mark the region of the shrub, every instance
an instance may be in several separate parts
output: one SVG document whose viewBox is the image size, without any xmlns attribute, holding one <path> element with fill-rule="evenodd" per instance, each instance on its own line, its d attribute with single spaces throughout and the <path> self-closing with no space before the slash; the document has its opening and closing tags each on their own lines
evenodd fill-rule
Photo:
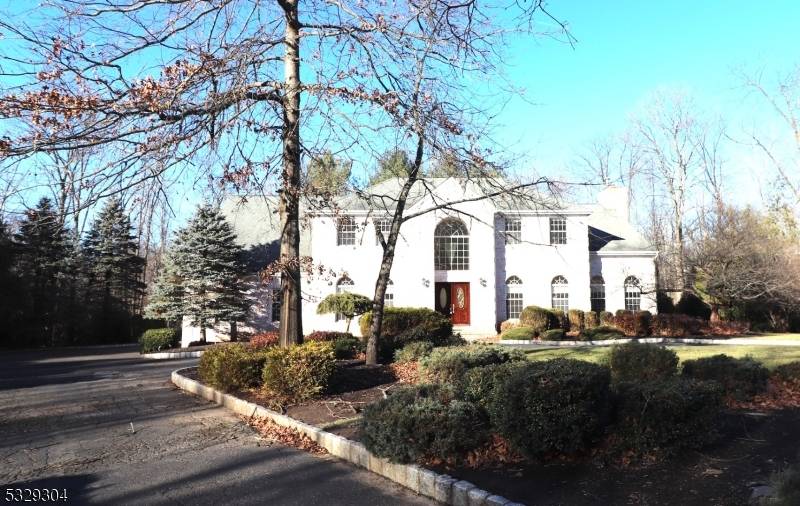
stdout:
<svg viewBox="0 0 800 506">
<path fill-rule="evenodd" d="M 536 338 L 537 334 L 532 327 L 525 326 L 521 326 L 505 331 L 502 335 L 501 333 L 500 339 L 505 340 L 532 340 Z"/>
<path fill-rule="evenodd" d="M 435 346 L 446 345 L 452 335 L 452 323 L 448 317 L 430 309 L 424 308 L 411 308 L 398 307 L 394 308 L 385 308 L 380 341 L 379 345 L 382 355 L 391 357 L 393 352 L 409 342 L 423 340 L 431 342 Z M 359 320 L 360 330 L 366 340 L 370 335 L 370 328 L 372 321 L 372 312 L 366 312 Z"/>
<path fill-rule="evenodd" d="M 587 328 L 579 334 L 579 339 L 587 341 L 606 340 L 625 338 L 624 332 L 612 326 L 600 326 L 592 328 Z"/>
<path fill-rule="evenodd" d="M 763 365 L 748 357 L 738 359 L 722 354 L 683 362 L 682 374 L 686 377 L 702 380 L 709 380 L 719 382 L 726 394 L 739 398 L 744 398 L 752 396 L 765 390 L 769 376 L 769 372 Z"/>
<path fill-rule="evenodd" d="M 565 331 L 565 332 L 571 330 L 569 317 L 566 312 L 557 310 L 553 310 L 553 312 L 556 316 L 559 322 L 557 327 Z"/>
<path fill-rule="evenodd" d="M 540 335 L 541 340 L 548 341 L 558 341 L 563 340 L 567 337 L 563 329 L 552 329 L 547 331 L 546 331 Z"/>
<path fill-rule="evenodd" d="M 329 294 L 321 301 L 317 307 L 317 314 L 336 313 L 341 314 L 346 320 L 346 331 L 349 332 L 350 325 L 353 318 L 370 310 L 372 303 L 371 299 L 363 295 L 347 292 Z"/>
<path fill-rule="evenodd" d="M 800 361 L 794 361 L 789 363 L 778 366 L 773 370 L 772 375 L 776 378 L 785 381 L 796 382 L 800 382 Z"/>
<path fill-rule="evenodd" d="M 615 320 L 614 316 L 611 312 L 607 311 L 601 311 L 599 314 L 600 325 L 605 326 L 613 327 L 615 324 Z"/>
<path fill-rule="evenodd" d="M 615 382 L 630 381 L 645 381 L 671 377 L 677 373 L 678 356 L 673 350 L 657 345 L 632 342 L 611 347 L 609 355 L 609 362 L 612 378 Z"/>
<path fill-rule="evenodd" d="M 421 372 L 429 379 L 452 385 L 458 385 L 466 371 L 473 368 L 513 361 L 527 360 L 525 354 L 521 351 L 497 346 L 477 345 L 469 346 L 435 348 L 429 355 L 420 361 Z"/>
<path fill-rule="evenodd" d="M 690 291 L 684 290 L 681 295 L 680 299 L 675 307 L 675 311 L 678 313 L 705 320 L 709 319 L 711 312 L 711 307 L 697 295 Z"/>
<path fill-rule="evenodd" d="M 266 358 L 266 351 L 258 350 L 243 344 L 227 344 L 212 347 L 206 350 L 199 360 L 198 375 L 202 381 L 218 389 L 229 392 L 256 386 L 260 383 L 262 371 Z"/>
<path fill-rule="evenodd" d="M 149 353 L 177 347 L 179 344 L 180 337 L 177 329 L 167 328 L 148 329 L 142 334 L 139 340 L 140 348 L 140 353 Z"/>
<path fill-rule="evenodd" d="M 430 354 L 433 349 L 433 345 L 431 343 L 423 341 L 418 341 L 409 343 L 399 350 L 395 351 L 395 362 L 416 362 Z"/>
<path fill-rule="evenodd" d="M 619 385 L 617 395 L 617 418 L 616 432 L 625 447 L 643 453 L 659 449 L 669 453 L 686 448 L 698 448 L 712 441 L 722 405 L 722 392 L 718 384 L 711 382 L 704 382 L 678 377 L 673 377 L 665 379 L 645 382 L 632 382 Z"/>
<path fill-rule="evenodd" d="M 577 309 L 570 309 L 568 313 L 569 325 L 570 330 L 581 332 L 586 327 L 585 322 L 585 314 L 583 310 Z"/>
<path fill-rule="evenodd" d="M 461 386 L 462 387 L 461 394 L 465 399 L 476 404 L 482 408 L 487 409 L 492 401 L 496 396 L 498 387 L 504 384 L 516 368 L 526 367 L 531 363 L 528 361 L 511 361 L 498 364 L 491 364 L 486 366 L 469 369 L 465 372 Z"/>
<path fill-rule="evenodd" d="M 301 402 L 311 398 L 323 392 L 335 369 L 335 358 L 333 344 L 328 342 L 309 342 L 287 348 L 274 348 L 266 352 L 266 360 L 263 370 L 263 381 L 264 389 L 270 394 L 276 397 L 279 402 L 292 403 Z"/>
<path fill-rule="evenodd" d="M 537 334 L 555 328 L 560 328 L 561 323 L 557 314 L 552 310 L 536 306 L 527 306 L 522 311 L 519 318 L 521 325 L 532 327 Z"/>
<path fill-rule="evenodd" d="M 513 368 L 507 378 L 495 387 L 488 411 L 492 425 L 515 449 L 528 456 L 540 456 L 553 452 L 569 454 L 585 449 L 607 421 L 609 389 L 609 372 L 607 368 L 584 361 L 559 358 L 547 361 L 529 363 L 523 367 Z"/>
<path fill-rule="evenodd" d="M 618 310 L 614 319 L 615 326 L 622 330 L 628 336 L 645 336 L 650 335 L 652 314 L 647 311 L 632 311 Z"/>
<path fill-rule="evenodd" d="M 500 323 L 499 328 L 499 333 L 503 333 L 511 329 L 521 327 L 522 325 L 519 319 L 509 319 Z"/>
<path fill-rule="evenodd" d="M 584 327 L 587 329 L 594 328 L 600 325 L 599 313 L 594 311 L 587 311 L 584 315 Z"/>
<path fill-rule="evenodd" d="M 333 342 L 334 355 L 338 359 L 353 359 L 360 353 L 364 351 L 364 346 L 361 340 L 351 335 L 346 335 L 336 338 Z"/>
<path fill-rule="evenodd" d="M 704 323 L 702 320 L 685 315 L 679 314 L 658 314 L 652 317 L 652 335 L 671 337 L 681 337 L 689 335 L 700 335 Z"/>
<path fill-rule="evenodd" d="M 304 341 L 332 342 L 342 338 L 351 338 L 354 336 L 348 332 L 326 331 L 315 331 L 305 336 Z"/>
<path fill-rule="evenodd" d="M 274 331 L 269 332 L 265 332 L 259 333 L 254 335 L 250 338 L 249 343 L 252 348 L 262 349 L 278 345 L 279 339 L 278 332 Z"/>
<path fill-rule="evenodd" d="M 364 408 L 361 428 L 362 440 L 367 449 L 378 456 L 387 458 L 394 462 L 408 463 L 420 461 L 424 458 L 435 458 L 445 460 L 458 460 L 467 452 L 478 447 L 488 439 L 488 425 L 485 414 L 472 403 L 456 399 L 451 389 L 438 385 L 420 385 L 397 390 L 387 398 Z"/>
</svg>

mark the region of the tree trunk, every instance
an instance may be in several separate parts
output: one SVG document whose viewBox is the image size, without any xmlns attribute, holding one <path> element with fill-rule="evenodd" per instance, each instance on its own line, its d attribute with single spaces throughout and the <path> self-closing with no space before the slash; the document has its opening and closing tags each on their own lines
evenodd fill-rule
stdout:
<svg viewBox="0 0 800 506">
<path fill-rule="evenodd" d="M 349 333 L 350 326 L 352 319 L 353 318 L 347 318 L 346 321 L 346 333 Z"/>
<path fill-rule="evenodd" d="M 200 342 L 203 344 L 207 343 L 206 342 L 206 328 L 205 323 L 201 322 L 200 325 Z"/>
<path fill-rule="evenodd" d="M 384 305 L 384 299 L 389 280 L 395 252 L 396 244 L 403 219 L 404 208 L 410 191 L 417 179 L 422 161 L 423 151 L 423 138 L 419 135 L 414 165 L 398 197 L 389 235 L 384 244 L 382 260 L 376 285 L 372 308 L 372 319 L 366 349 L 366 365 L 374 365 L 378 364 L 379 341 L 381 336 Z"/>
<path fill-rule="evenodd" d="M 233 342 L 237 342 L 238 340 L 238 333 L 237 324 L 235 321 L 231 321 L 230 324 L 230 341 Z"/>
<path fill-rule="evenodd" d="M 283 98 L 283 161 L 282 188 L 279 207 L 281 223 L 280 260 L 283 265 L 281 280 L 282 298 L 279 339 L 280 346 L 285 347 L 302 342 L 302 319 L 299 253 L 300 234 L 299 229 L 300 168 L 300 58 L 299 47 L 300 39 L 297 0 L 278 0 L 284 11 L 286 24 L 284 65 L 285 71 L 285 88 Z"/>
<path fill-rule="evenodd" d="M 719 305 L 715 303 L 711 303 L 711 311 L 709 320 L 713 323 L 716 323 L 720 321 L 719 309 Z"/>
</svg>

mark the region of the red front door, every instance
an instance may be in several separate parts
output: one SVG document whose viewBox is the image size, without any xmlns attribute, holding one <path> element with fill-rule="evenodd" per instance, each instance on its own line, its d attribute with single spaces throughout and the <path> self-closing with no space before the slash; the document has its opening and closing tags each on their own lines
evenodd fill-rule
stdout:
<svg viewBox="0 0 800 506">
<path fill-rule="evenodd" d="M 450 283 L 450 299 L 452 311 L 451 320 L 454 325 L 468 325 L 470 322 L 470 287 L 469 283 Z"/>
</svg>

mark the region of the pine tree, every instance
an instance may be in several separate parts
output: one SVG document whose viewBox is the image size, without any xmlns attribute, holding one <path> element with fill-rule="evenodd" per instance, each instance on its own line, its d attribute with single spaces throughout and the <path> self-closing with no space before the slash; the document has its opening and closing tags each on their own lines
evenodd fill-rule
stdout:
<svg viewBox="0 0 800 506">
<path fill-rule="evenodd" d="M 247 310 L 247 304 L 241 280 L 244 273 L 240 259 L 241 249 L 236 243 L 234 231 L 219 211 L 207 205 L 201 207 L 185 227 L 177 232 L 175 241 L 167 255 L 166 266 L 156 286 L 147 312 L 154 315 L 159 313 L 167 319 L 181 315 L 189 318 L 191 325 L 200 327 L 202 342 L 206 342 L 206 329 L 220 321 L 231 322 L 232 338 L 235 338 L 235 322 L 244 320 Z"/>
<path fill-rule="evenodd" d="M 22 309 L 20 302 L 25 297 L 20 297 L 20 284 L 14 269 L 15 257 L 15 249 L 9 229 L 1 215 L 0 218 L 0 321 L 4 323 L 0 327 L 0 344 L 5 345 L 14 345 L 13 332 L 18 331 L 18 322 Z"/>
</svg>

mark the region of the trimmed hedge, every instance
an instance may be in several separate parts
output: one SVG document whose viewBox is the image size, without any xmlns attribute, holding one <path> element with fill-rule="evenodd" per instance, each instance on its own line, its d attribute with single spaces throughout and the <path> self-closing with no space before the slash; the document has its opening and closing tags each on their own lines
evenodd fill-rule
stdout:
<svg viewBox="0 0 800 506">
<path fill-rule="evenodd" d="M 642 453 L 659 450 L 669 453 L 682 449 L 699 448 L 713 441 L 718 420 L 722 405 L 722 390 L 717 383 L 697 381 L 679 376 L 655 381 L 622 383 L 617 390 L 616 433 L 625 448 Z"/>
<path fill-rule="evenodd" d="M 509 319 L 499 323 L 499 333 L 503 333 L 514 328 L 517 328 L 522 326 L 521 322 L 517 319 Z"/>
<path fill-rule="evenodd" d="M 333 342 L 333 346 L 334 354 L 337 359 L 354 359 L 360 353 L 364 352 L 364 345 L 361 340 L 351 335 L 347 336 L 343 336 L 336 338 Z"/>
<path fill-rule="evenodd" d="M 395 362 L 416 362 L 429 355 L 433 349 L 433 345 L 431 343 L 423 341 L 415 341 L 407 344 L 402 348 L 395 352 Z"/>
<path fill-rule="evenodd" d="M 561 327 L 561 322 L 558 314 L 552 310 L 536 306 L 527 306 L 522 311 L 519 318 L 521 325 L 531 327 L 537 334 L 549 330 Z"/>
<path fill-rule="evenodd" d="M 614 314 L 608 311 L 601 311 L 599 314 L 600 325 L 605 326 L 614 326 L 615 320 Z"/>
<path fill-rule="evenodd" d="M 570 309 L 568 313 L 569 325 L 570 330 L 577 331 L 582 331 L 586 327 L 585 320 L 585 314 L 583 310 L 577 309 Z"/>
<path fill-rule="evenodd" d="M 740 399 L 751 397 L 766 390 L 769 375 L 769 371 L 763 365 L 749 357 L 741 358 L 734 358 L 723 354 L 683 361 L 683 376 L 699 380 L 709 380 L 718 382 L 726 393 Z"/>
<path fill-rule="evenodd" d="M 609 364 L 612 378 L 615 382 L 636 381 L 647 381 L 672 377 L 677 373 L 678 357 L 673 350 L 657 345 L 631 342 L 611 347 L 609 354 Z"/>
<path fill-rule="evenodd" d="M 541 456 L 549 453 L 570 454 L 586 449 L 607 422 L 610 376 L 608 368 L 584 361 L 559 358 L 540 362 L 531 362 L 510 371 L 507 378 L 494 388 L 488 411 L 493 427 L 519 451 L 528 456 Z"/>
<path fill-rule="evenodd" d="M 343 338 L 353 338 L 352 334 L 348 332 L 328 331 L 315 331 L 305 336 L 304 340 L 307 341 L 332 342 L 338 339 Z"/>
<path fill-rule="evenodd" d="M 558 341 L 566 339 L 566 335 L 564 329 L 552 329 L 544 332 L 540 335 L 540 339 L 544 341 Z"/>
<path fill-rule="evenodd" d="M 250 346 L 254 348 L 259 348 L 261 349 L 279 345 L 279 336 L 277 331 L 271 331 L 269 332 L 262 332 L 254 335 L 250 338 L 249 342 Z"/>
<path fill-rule="evenodd" d="M 706 322 L 697 318 L 680 314 L 657 314 L 652 317 L 652 335 L 671 337 L 682 337 L 690 335 L 700 335 Z"/>
<path fill-rule="evenodd" d="M 651 324 L 652 314 L 648 311 L 634 311 L 618 310 L 614 319 L 614 325 L 621 330 L 628 336 L 645 336 L 649 335 L 651 328 Z"/>
<path fill-rule="evenodd" d="M 367 449 L 380 457 L 384 457 L 394 462 L 409 463 L 428 458 L 457 461 L 467 452 L 479 447 L 488 439 L 488 424 L 485 413 L 473 403 L 456 399 L 452 389 L 439 385 L 419 385 L 396 390 L 387 398 L 365 407 L 361 425 L 362 440 Z"/>
<path fill-rule="evenodd" d="M 460 393 L 467 400 L 475 403 L 485 409 L 488 409 L 488 407 L 497 394 L 497 389 L 507 381 L 515 369 L 523 367 L 527 367 L 530 362 L 526 361 L 510 361 L 499 364 L 495 364 L 469 369 L 465 373 L 461 385 L 462 389 Z"/>
<path fill-rule="evenodd" d="M 394 351 L 412 341 L 429 341 L 435 346 L 448 345 L 452 335 L 452 323 L 449 317 L 428 308 L 414 308 L 396 307 L 394 308 L 385 308 L 379 345 L 382 356 L 391 357 Z M 373 312 L 369 311 L 360 317 L 359 324 L 362 336 L 365 341 L 369 338 Z"/>
<path fill-rule="evenodd" d="M 198 375 L 203 382 L 223 391 L 229 392 L 260 385 L 262 372 L 267 356 L 265 351 L 253 348 L 243 344 L 228 344 L 214 346 L 206 350 L 199 360 Z"/>
<path fill-rule="evenodd" d="M 518 326 L 505 331 L 501 334 L 500 339 L 505 340 L 532 340 L 536 338 L 538 334 L 532 327 L 526 326 Z"/>
<path fill-rule="evenodd" d="M 584 313 L 584 328 L 589 329 L 594 328 L 600 325 L 599 313 L 594 311 L 588 311 Z"/>
<path fill-rule="evenodd" d="M 773 370 L 772 375 L 776 378 L 785 381 L 800 382 L 800 361 L 794 361 L 778 366 Z"/>
<path fill-rule="evenodd" d="M 452 385 L 458 385 L 467 370 L 492 364 L 498 364 L 513 361 L 523 361 L 527 359 L 523 351 L 496 346 L 476 345 L 471 346 L 443 347 L 433 349 L 431 353 L 420 361 L 420 370 L 425 377 L 431 380 Z"/>
<path fill-rule="evenodd" d="M 179 345 L 180 337 L 178 330 L 170 328 L 147 329 L 141 336 L 139 340 L 140 348 L 140 353 L 150 353 L 175 348 Z"/>
<path fill-rule="evenodd" d="M 274 348 L 267 351 L 262 377 L 264 390 L 274 396 L 281 402 L 288 403 L 302 402 L 320 394 L 324 391 L 335 369 L 335 357 L 333 344 L 329 342 L 316 342 L 312 341 L 286 348 Z"/>
<path fill-rule="evenodd" d="M 586 329 L 579 334 L 579 340 L 590 341 L 605 340 L 625 338 L 625 333 L 615 327 L 602 325 L 604 326 L 600 326 Z"/>
</svg>

